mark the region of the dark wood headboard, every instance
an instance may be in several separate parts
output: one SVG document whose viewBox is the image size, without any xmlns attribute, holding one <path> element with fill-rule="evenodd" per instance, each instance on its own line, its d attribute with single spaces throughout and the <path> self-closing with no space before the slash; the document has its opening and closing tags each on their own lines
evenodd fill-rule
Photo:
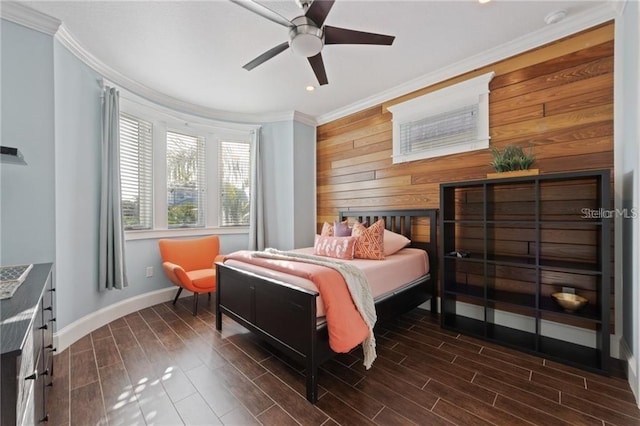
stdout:
<svg viewBox="0 0 640 426">
<path fill-rule="evenodd" d="M 362 223 L 373 223 L 381 218 L 385 220 L 385 228 L 396 233 L 401 234 L 412 240 L 411 247 L 420 248 L 426 250 L 429 256 L 429 270 L 434 281 L 436 283 L 437 277 L 436 273 L 438 264 L 437 259 L 437 217 L 438 209 L 416 209 L 412 210 L 395 210 L 373 211 L 339 211 L 339 221 L 347 219 L 357 220 Z M 411 238 L 413 220 L 418 218 L 427 218 L 429 223 L 429 242 L 415 241 Z"/>
</svg>

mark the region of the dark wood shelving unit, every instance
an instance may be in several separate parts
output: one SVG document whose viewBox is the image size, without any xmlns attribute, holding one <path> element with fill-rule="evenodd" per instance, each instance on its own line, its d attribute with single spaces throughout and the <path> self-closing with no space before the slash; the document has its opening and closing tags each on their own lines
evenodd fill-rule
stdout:
<svg viewBox="0 0 640 426">
<path fill-rule="evenodd" d="M 610 219 L 585 215 L 585 210 L 610 209 L 610 177 L 608 169 L 511 178 L 468 181 L 441 184 L 440 260 L 442 309 L 441 322 L 443 327 L 542 356 L 546 358 L 605 374 L 608 372 L 610 315 L 610 268 L 611 228 Z M 568 313 L 552 299 L 551 293 L 560 291 L 566 286 L 590 300 L 586 306 L 576 312 Z M 552 323 L 564 323 L 594 332 L 594 344 L 577 344 L 571 337 L 548 331 Z M 465 258 L 450 254 L 457 251 L 469 253 Z"/>
</svg>

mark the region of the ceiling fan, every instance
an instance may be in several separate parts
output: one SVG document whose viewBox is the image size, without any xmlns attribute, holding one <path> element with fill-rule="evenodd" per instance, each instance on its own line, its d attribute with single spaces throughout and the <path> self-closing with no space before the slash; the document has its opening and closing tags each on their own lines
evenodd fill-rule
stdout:
<svg viewBox="0 0 640 426">
<path fill-rule="evenodd" d="M 299 6 L 305 10 L 305 14 L 295 18 L 290 21 L 274 11 L 253 0 L 229 0 L 232 2 L 271 21 L 289 28 L 289 40 L 270 49 L 243 66 L 243 68 L 249 71 L 291 47 L 295 53 L 307 58 L 320 85 L 324 85 L 328 82 L 321 52 L 324 45 L 337 44 L 391 45 L 396 37 L 391 36 L 329 26 L 323 24 L 333 5 L 336 0 L 296 0 Z"/>
</svg>

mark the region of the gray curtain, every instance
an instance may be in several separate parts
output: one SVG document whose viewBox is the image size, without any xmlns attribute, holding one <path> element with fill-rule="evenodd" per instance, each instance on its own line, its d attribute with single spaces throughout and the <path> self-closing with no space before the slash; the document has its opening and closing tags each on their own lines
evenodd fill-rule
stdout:
<svg viewBox="0 0 640 426">
<path fill-rule="evenodd" d="M 105 87 L 103 102 L 101 174 L 101 190 L 99 244 L 99 290 L 120 289 L 128 285 L 125 267 L 125 261 L 124 232 L 121 209 L 119 126 L 119 93 L 115 88 Z"/>
<path fill-rule="evenodd" d="M 249 244 L 249 250 L 264 250 L 265 246 L 265 237 L 264 214 L 263 196 L 262 173 L 261 145 L 260 136 L 260 129 L 253 130 L 253 148 L 251 152 L 251 183 L 250 194 L 251 198 L 250 211 Z"/>
</svg>

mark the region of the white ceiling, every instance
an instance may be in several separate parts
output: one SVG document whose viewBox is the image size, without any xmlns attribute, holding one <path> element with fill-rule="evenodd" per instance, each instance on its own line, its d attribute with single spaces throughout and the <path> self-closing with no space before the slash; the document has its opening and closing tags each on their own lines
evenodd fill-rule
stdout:
<svg viewBox="0 0 640 426">
<path fill-rule="evenodd" d="M 481 5 L 477 0 L 459 1 L 369 1 L 337 0 L 325 23 L 329 25 L 397 36 L 393 46 L 328 45 L 322 51 L 329 82 L 312 92 L 304 90 L 307 85 L 318 85 L 306 58 L 297 57 L 290 49 L 250 71 L 242 70 L 243 65 L 268 49 L 288 40 L 287 29 L 227 1 L 213 1 L 50 1 L 26 2 L 28 6 L 61 20 L 68 31 L 85 50 L 112 69 L 152 90 L 200 107 L 231 112 L 261 114 L 295 110 L 316 117 L 328 114 L 457 62 L 546 27 L 544 17 L 554 10 L 567 9 L 570 19 L 602 5 L 603 1 L 529 1 L 495 0 Z M 293 0 L 260 1 L 290 20 L 302 13 Z"/>
</svg>

